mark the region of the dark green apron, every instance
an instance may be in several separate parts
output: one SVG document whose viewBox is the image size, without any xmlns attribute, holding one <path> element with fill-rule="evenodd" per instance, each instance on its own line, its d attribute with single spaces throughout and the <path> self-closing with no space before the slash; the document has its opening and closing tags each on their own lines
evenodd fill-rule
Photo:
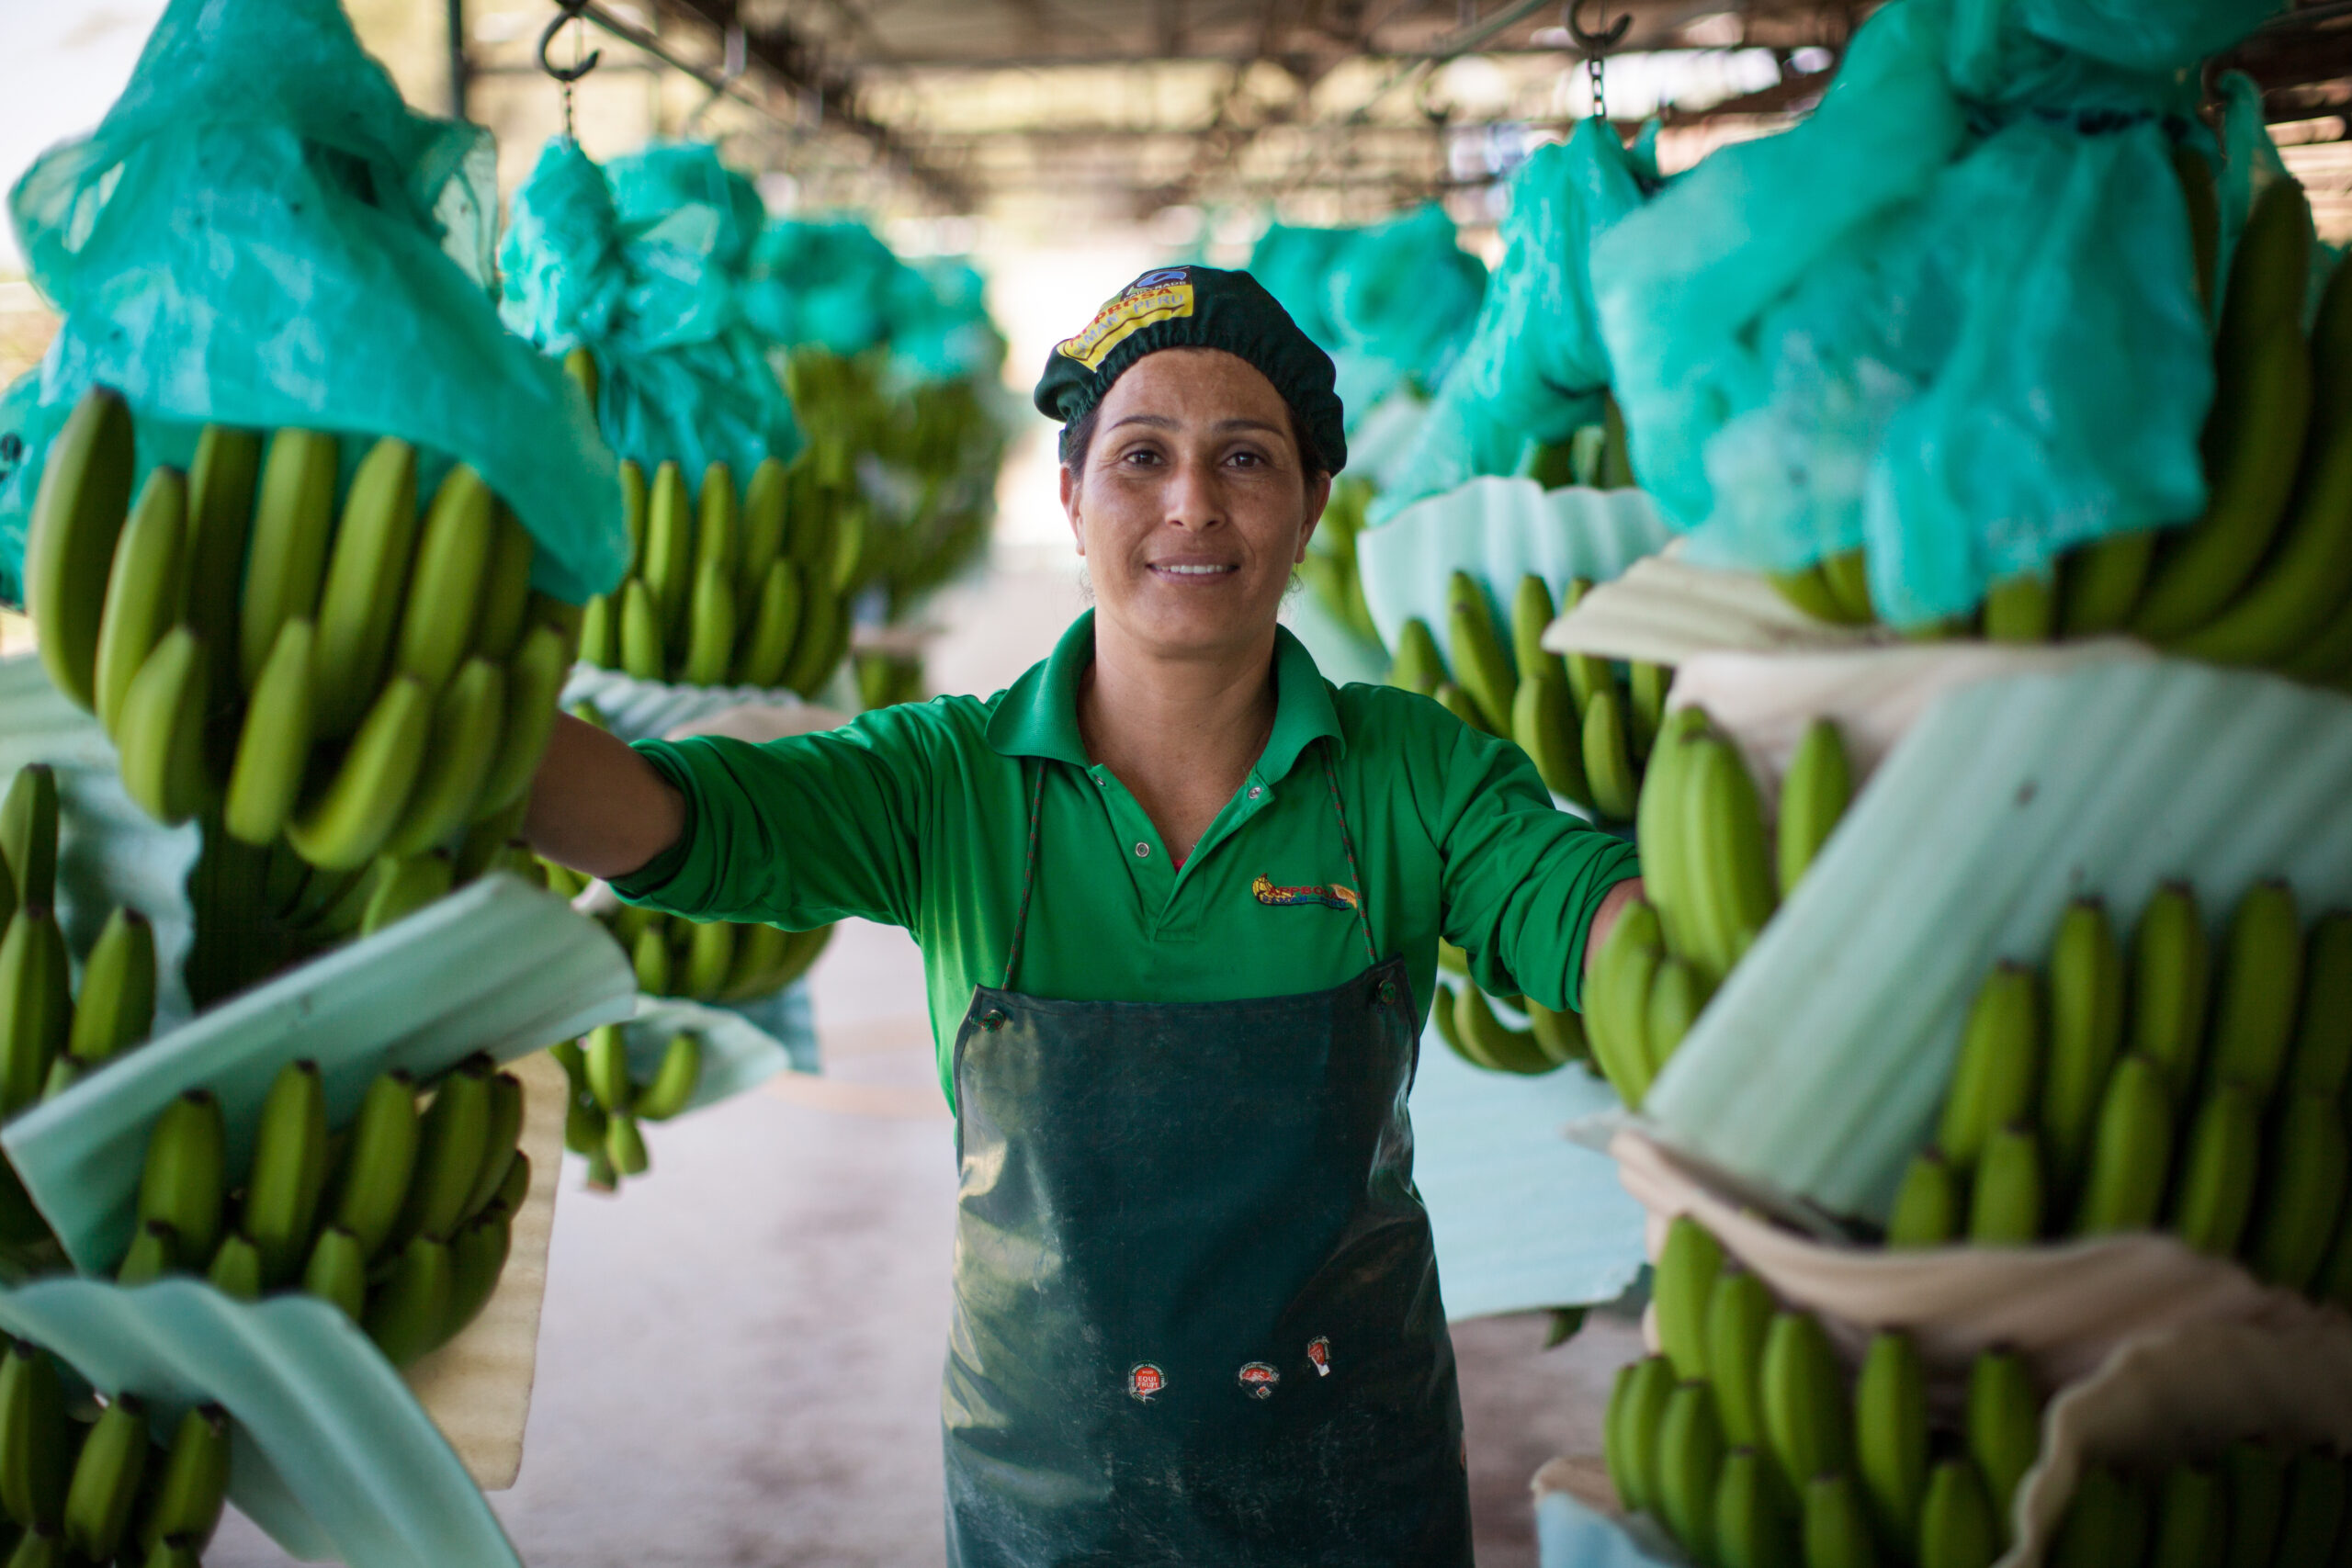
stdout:
<svg viewBox="0 0 2352 1568">
<path fill-rule="evenodd" d="M 1039 776 L 1030 794 L 1028 866 L 1002 987 L 978 987 L 956 1043 L 960 1182 L 954 1317 L 943 1399 L 950 1568 L 1468 1568 L 1472 1551 L 1460 1408 L 1427 1217 L 1413 1188 L 1407 1096 L 1416 1061 L 1415 1013 L 1401 959 L 1391 957 L 1327 992 L 1217 1003 L 1071 1002 L 1012 991 L 1036 864 Z M 1351 875 L 1355 863 L 1327 756 L 1324 765 Z M 1358 874 L 1355 913 L 1372 951 Z"/>
</svg>

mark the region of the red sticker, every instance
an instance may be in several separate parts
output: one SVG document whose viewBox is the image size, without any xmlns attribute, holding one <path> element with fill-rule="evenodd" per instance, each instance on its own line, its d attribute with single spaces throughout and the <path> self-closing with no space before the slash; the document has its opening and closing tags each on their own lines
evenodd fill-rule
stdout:
<svg viewBox="0 0 2352 1568">
<path fill-rule="evenodd" d="M 1238 1383 L 1251 1397 L 1262 1400 L 1271 1397 L 1279 1380 L 1279 1371 L 1272 1366 L 1264 1362 L 1253 1361 L 1243 1365 L 1238 1375 Z"/>
<path fill-rule="evenodd" d="M 1147 1362 L 1137 1364 L 1130 1370 L 1127 1382 L 1127 1393 L 1139 1402 L 1148 1403 L 1166 1387 L 1166 1378 L 1161 1369 L 1154 1364 Z"/>
<path fill-rule="evenodd" d="M 1306 1348 L 1306 1358 L 1316 1368 L 1319 1376 L 1328 1377 L 1331 1371 L 1329 1340 L 1326 1337 L 1319 1337 L 1310 1341 Z"/>
</svg>

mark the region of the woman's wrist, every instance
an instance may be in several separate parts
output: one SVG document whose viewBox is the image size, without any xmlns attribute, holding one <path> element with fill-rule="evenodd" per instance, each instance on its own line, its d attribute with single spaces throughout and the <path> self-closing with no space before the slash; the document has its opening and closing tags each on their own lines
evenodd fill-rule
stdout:
<svg viewBox="0 0 2352 1568">
<path fill-rule="evenodd" d="M 1617 921 L 1629 905 L 1643 896 L 1643 881 L 1638 875 L 1617 883 L 1607 891 L 1589 922 L 1582 963 L 1583 972 L 1589 976 L 1595 957 Z"/>
</svg>

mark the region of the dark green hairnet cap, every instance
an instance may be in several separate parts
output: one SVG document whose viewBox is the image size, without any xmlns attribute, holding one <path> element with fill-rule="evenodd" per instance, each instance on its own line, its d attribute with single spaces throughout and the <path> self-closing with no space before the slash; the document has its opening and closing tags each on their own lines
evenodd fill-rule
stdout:
<svg viewBox="0 0 2352 1568">
<path fill-rule="evenodd" d="M 1065 448 L 1069 428 L 1097 406 L 1119 376 L 1144 356 L 1166 348 L 1202 347 L 1227 350 L 1259 369 L 1295 412 L 1330 472 L 1339 472 L 1347 462 L 1343 413 L 1331 359 L 1300 329 L 1278 301 L 1248 272 L 1185 265 L 1155 269 L 1145 273 L 1102 307 L 1083 331 L 1054 346 L 1034 394 L 1035 404 L 1046 416 L 1063 422 Z"/>
</svg>

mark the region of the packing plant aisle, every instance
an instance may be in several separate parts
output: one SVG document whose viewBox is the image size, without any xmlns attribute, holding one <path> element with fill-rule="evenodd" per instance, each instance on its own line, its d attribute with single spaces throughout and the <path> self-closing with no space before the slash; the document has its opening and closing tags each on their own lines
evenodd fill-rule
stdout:
<svg viewBox="0 0 2352 1568">
<path fill-rule="evenodd" d="M 787 1078 L 646 1133 L 659 1179 L 629 1184 L 618 1201 L 582 1191 L 578 1159 L 569 1159 L 549 1263 L 534 1397 L 521 1481 L 490 1498 L 525 1562 L 548 1568 L 920 1568 L 943 1561 L 937 1388 L 947 1324 L 956 1168 L 922 1010 L 920 954 L 902 931 L 848 921 L 811 978 L 828 1068 L 823 1078 Z M 1533 1568 L 1536 1559 L 1529 1477 L 1555 1455 L 1599 1452 L 1599 1418 L 1615 1366 L 1639 1353 L 1632 1325 L 1598 1314 L 1571 1346 L 1544 1353 L 1544 1314 L 1520 1314 L 1456 1325 L 1481 1568 Z M 942 597 L 929 668 L 939 689 L 994 691 L 1043 654 L 1083 603 L 1065 555 L 1042 547 L 1004 550 L 1012 563 Z M 233 1512 L 206 1554 L 207 1568 L 279 1568 L 292 1561 Z"/>
</svg>

